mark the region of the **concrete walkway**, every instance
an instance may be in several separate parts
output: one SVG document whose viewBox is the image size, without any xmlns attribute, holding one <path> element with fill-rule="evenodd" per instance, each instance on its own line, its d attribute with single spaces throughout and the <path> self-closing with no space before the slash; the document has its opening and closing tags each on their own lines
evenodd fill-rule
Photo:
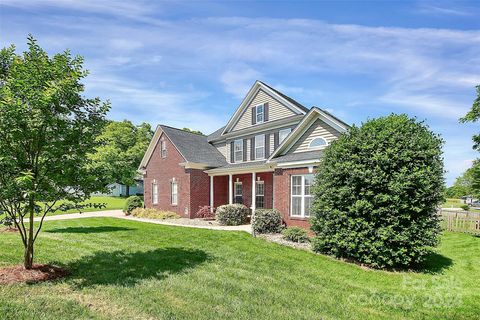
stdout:
<svg viewBox="0 0 480 320">
<path fill-rule="evenodd" d="M 125 216 L 121 210 L 108 210 L 106 211 L 102 211 L 79 213 L 66 214 L 53 216 L 47 216 L 44 221 L 66 220 L 83 218 L 104 217 L 118 218 L 126 220 L 143 222 L 155 224 L 174 226 L 195 228 L 215 230 L 232 231 L 243 231 L 251 234 L 251 225 L 229 226 L 207 225 L 197 225 L 177 223 L 169 221 L 158 220 L 142 218 L 138 218 L 130 216 Z M 35 218 L 35 221 L 40 221 L 40 218 Z"/>
</svg>

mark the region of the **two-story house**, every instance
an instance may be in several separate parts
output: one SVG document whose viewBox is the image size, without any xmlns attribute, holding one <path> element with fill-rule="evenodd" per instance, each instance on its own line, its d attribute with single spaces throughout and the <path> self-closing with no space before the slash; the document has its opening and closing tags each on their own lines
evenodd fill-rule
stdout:
<svg viewBox="0 0 480 320">
<path fill-rule="evenodd" d="M 138 169 L 143 173 L 145 205 L 149 207 L 173 211 L 184 217 L 194 218 L 200 207 L 205 206 L 217 207 L 224 204 L 242 203 L 253 210 L 257 208 L 274 208 L 280 211 L 286 224 L 307 227 L 312 199 L 311 187 L 316 167 L 320 161 L 323 149 L 341 134 L 348 129 L 348 125 L 324 110 L 314 107 L 308 109 L 289 97 L 260 81 L 256 81 L 226 125 L 208 136 L 197 135 L 163 125 L 159 125 Z"/>
</svg>

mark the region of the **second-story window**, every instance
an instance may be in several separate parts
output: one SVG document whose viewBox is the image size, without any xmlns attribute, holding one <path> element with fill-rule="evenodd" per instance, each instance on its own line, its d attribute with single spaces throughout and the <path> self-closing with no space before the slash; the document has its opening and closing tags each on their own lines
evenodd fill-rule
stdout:
<svg viewBox="0 0 480 320">
<path fill-rule="evenodd" d="M 243 160 L 243 140 L 239 139 L 241 140 L 235 140 L 234 143 L 234 160 L 235 162 L 239 162 Z"/>
<path fill-rule="evenodd" d="M 262 123 L 264 122 L 265 108 L 263 104 L 256 106 L 256 123 Z"/>
<path fill-rule="evenodd" d="M 291 131 L 291 129 L 289 128 L 285 129 L 283 129 L 279 131 L 279 144 L 283 142 L 286 137 L 288 136 Z"/>
<path fill-rule="evenodd" d="M 166 149 L 166 142 L 165 140 L 161 140 L 161 157 L 164 158 L 166 157 L 167 150 Z"/>
<path fill-rule="evenodd" d="M 265 156 L 265 135 L 259 135 L 255 136 L 255 159 L 263 159 Z"/>
</svg>

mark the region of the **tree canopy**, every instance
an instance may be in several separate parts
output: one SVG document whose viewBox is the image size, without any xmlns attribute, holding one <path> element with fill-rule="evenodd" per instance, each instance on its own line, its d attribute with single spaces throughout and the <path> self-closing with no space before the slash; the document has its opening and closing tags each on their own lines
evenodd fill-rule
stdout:
<svg viewBox="0 0 480 320">
<path fill-rule="evenodd" d="M 97 139 L 100 144 L 89 157 L 94 161 L 95 165 L 105 178 L 106 183 L 112 183 L 117 182 L 127 186 L 127 190 L 130 185 L 134 184 L 135 179 L 138 175 L 137 170 L 139 165 L 153 135 L 153 132 L 149 124 L 143 123 L 137 126 L 130 121 L 126 120 L 119 122 L 111 121 Z"/>
<path fill-rule="evenodd" d="M 425 124 L 403 115 L 392 115 L 368 121 L 360 127 L 354 126 L 326 149 L 317 170 L 313 189 L 315 198 L 311 211 L 313 215 L 311 223 L 316 236 L 313 246 L 314 250 L 336 256 L 349 258 L 376 267 L 405 267 L 422 261 L 431 247 L 436 245 L 440 230 L 437 215 L 437 206 L 443 201 L 444 181 L 443 161 L 441 148 L 443 141 L 439 136 L 431 132 Z"/>
<path fill-rule="evenodd" d="M 201 131 L 197 130 L 190 129 L 190 128 L 185 127 L 181 129 L 183 130 L 183 131 L 192 133 L 200 135 L 204 135 Z"/>
<path fill-rule="evenodd" d="M 55 209 L 56 200 L 65 199 L 78 202 L 86 198 L 99 188 L 99 176 L 86 155 L 98 144 L 96 138 L 101 132 L 106 121 L 105 117 L 110 104 L 101 102 L 99 98 L 90 99 L 83 96 L 84 86 L 81 81 L 88 73 L 83 67 L 83 58 L 79 56 L 72 56 L 68 50 L 50 57 L 30 35 L 28 41 L 28 50 L 20 55 L 16 55 L 14 46 L 0 50 L 0 131 L 2 135 L 0 142 L 0 213 L 10 215 L 19 231 L 25 250 L 25 268 L 31 268 L 33 261 L 33 246 L 42 226 L 43 219 L 48 212 Z M 41 214 L 41 222 L 35 231 L 33 224 L 34 214 Z M 28 218 L 28 224 L 25 223 L 24 218 Z"/>
<path fill-rule="evenodd" d="M 471 110 L 462 118 L 461 117 L 460 122 L 477 122 L 480 118 L 480 85 L 476 87 L 477 96 L 473 103 Z M 478 151 L 480 151 L 480 134 L 476 134 L 478 135 L 474 135 L 472 139 L 474 143 L 473 148 Z"/>
</svg>

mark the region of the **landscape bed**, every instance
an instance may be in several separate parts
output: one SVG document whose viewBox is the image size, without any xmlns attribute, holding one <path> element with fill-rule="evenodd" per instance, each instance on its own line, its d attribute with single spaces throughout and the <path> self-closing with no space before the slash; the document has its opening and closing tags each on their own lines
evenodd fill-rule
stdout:
<svg viewBox="0 0 480 320">
<path fill-rule="evenodd" d="M 380 319 L 432 319 L 476 319 L 480 308 L 480 290 L 478 284 L 480 269 L 480 237 L 457 233 L 445 233 L 437 253 L 431 256 L 420 272 L 393 272 L 365 269 L 356 265 L 257 239 L 244 232 L 229 232 L 166 226 L 109 218 L 88 218 L 62 221 L 47 221 L 38 241 L 35 263 L 56 265 L 69 271 L 69 275 L 64 279 L 34 284 L 0 285 L 0 314 L 3 319 L 39 318 L 44 319 L 199 319 L 225 318 L 242 319 L 348 319 L 357 318 Z M 19 236 L 12 233 L 0 233 L 0 268 L 20 264 L 23 250 Z"/>
</svg>

